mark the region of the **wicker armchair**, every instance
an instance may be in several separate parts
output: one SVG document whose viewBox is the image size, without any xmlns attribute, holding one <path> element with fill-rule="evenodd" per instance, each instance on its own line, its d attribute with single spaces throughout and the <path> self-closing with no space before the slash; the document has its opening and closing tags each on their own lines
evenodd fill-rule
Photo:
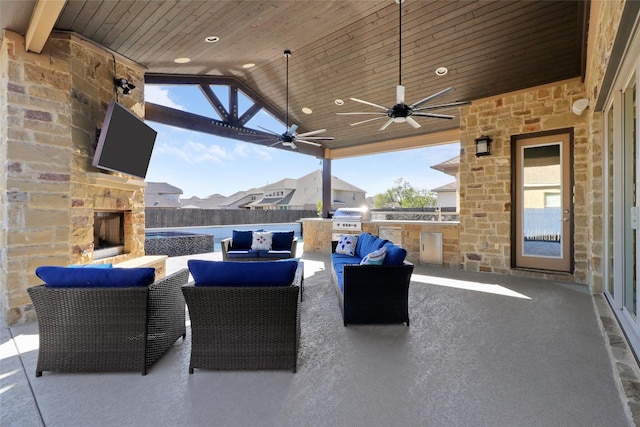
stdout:
<svg viewBox="0 0 640 427">
<path fill-rule="evenodd" d="M 185 318 L 185 304 L 180 288 L 188 282 L 189 270 L 183 269 L 144 287 L 94 288 L 52 288 L 41 285 L 29 288 L 28 292 L 37 313 L 40 341 L 36 377 L 41 376 L 43 371 L 82 372 L 127 371 L 140 371 L 145 376 L 148 368 L 173 345 L 179 336 L 186 337 Z"/>
<path fill-rule="evenodd" d="M 244 369 L 291 369 L 295 374 L 297 367 L 297 357 L 300 335 L 299 293 L 303 278 L 301 262 L 291 286 L 265 287 L 194 286 L 193 282 L 182 288 L 189 312 L 191 327 L 191 355 L 189 369 L 191 375 L 196 368 L 219 370 Z"/>
</svg>

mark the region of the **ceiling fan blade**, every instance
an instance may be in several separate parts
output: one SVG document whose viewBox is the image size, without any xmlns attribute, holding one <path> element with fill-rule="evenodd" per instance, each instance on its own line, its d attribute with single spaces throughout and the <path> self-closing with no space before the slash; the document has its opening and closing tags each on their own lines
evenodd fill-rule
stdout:
<svg viewBox="0 0 640 427">
<path fill-rule="evenodd" d="M 397 86 L 396 95 L 396 103 L 399 104 L 404 104 L 405 94 L 405 88 L 403 85 L 399 85 Z"/>
<path fill-rule="evenodd" d="M 281 141 L 279 140 L 275 142 L 274 143 L 269 145 L 269 147 L 272 147 L 276 145 L 281 143 Z"/>
<path fill-rule="evenodd" d="M 417 112 L 419 113 L 413 113 L 413 116 L 428 117 L 435 118 L 448 119 L 452 119 L 456 116 L 449 115 L 445 115 L 432 113 L 423 113 Z"/>
<path fill-rule="evenodd" d="M 300 142 L 316 146 L 322 146 L 321 144 L 314 142 L 297 138 L 296 137 L 296 142 Z"/>
<path fill-rule="evenodd" d="M 444 104 L 440 104 L 431 106 L 427 106 L 419 108 L 415 108 L 414 111 L 418 111 L 429 110 L 444 108 L 451 107 L 466 105 L 470 105 L 472 101 L 460 101 L 456 102 L 448 103 Z"/>
<path fill-rule="evenodd" d="M 416 129 L 421 127 L 421 125 L 415 120 L 411 117 L 406 117 L 406 122 L 409 123 L 412 127 Z"/>
<path fill-rule="evenodd" d="M 391 118 L 378 130 L 380 131 L 384 130 L 394 121 L 393 118 Z"/>
<path fill-rule="evenodd" d="M 294 135 L 298 127 L 298 125 L 294 124 L 293 123 L 287 131 L 287 134 L 290 135 Z"/>
<path fill-rule="evenodd" d="M 276 136 L 279 136 L 279 134 L 275 132 L 265 128 L 261 126 L 257 126 L 264 131 Z"/>
<path fill-rule="evenodd" d="M 352 126 L 353 126 L 361 124 L 372 121 L 384 118 L 385 118 L 389 117 L 385 114 L 386 115 L 378 117 L 370 119 L 369 119 L 362 121 L 354 123 L 349 124 Z"/>
<path fill-rule="evenodd" d="M 444 95 L 453 91 L 454 91 L 454 87 L 448 87 L 417 102 L 410 105 L 410 108 L 414 108 L 437 97 Z"/>
<path fill-rule="evenodd" d="M 299 134 L 296 136 L 303 137 L 312 136 L 326 132 L 326 129 L 319 129 L 319 130 L 307 132 L 300 134 Z"/>
<path fill-rule="evenodd" d="M 351 100 L 362 103 L 368 105 L 385 110 L 385 111 L 390 109 L 388 108 L 378 104 L 376 104 L 366 101 L 355 98 L 350 98 Z"/>
<path fill-rule="evenodd" d="M 330 141 L 336 139 L 333 137 L 310 137 L 306 136 L 298 135 L 296 139 L 298 139 L 301 137 L 304 139 L 310 140 L 325 141 Z"/>
</svg>

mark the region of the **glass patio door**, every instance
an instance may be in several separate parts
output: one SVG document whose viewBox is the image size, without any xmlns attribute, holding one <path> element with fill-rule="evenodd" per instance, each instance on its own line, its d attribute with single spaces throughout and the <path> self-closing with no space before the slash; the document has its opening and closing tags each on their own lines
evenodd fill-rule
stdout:
<svg viewBox="0 0 640 427">
<path fill-rule="evenodd" d="M 618 317 L 621 326 L 635 351 L 640 353 L 640 316 L 638 316 L 638 277 L 640 269 L 639 255 L 640 251 L 639 221 L 640 205 L 638 198 L 638 189 L 640 177 L 638 173 L 638 163 L 640 159 L 640 141 L 637 130 L 638 122 L 637 96 L 638 80 L 640 73 L 640 58 L 636 57 L 627 67 L 627 77 L 616 86 L 605 112 L 605 144 L 607 156 L 605 166 L 607 171 L 605 188 L 608 189 L 605 207 L 606 226 L 605 231 L 605 278 L 604 291 Z"/>
<path fill-rule="evenodd" d="M 638 208 L 638 203 L 636 195 L 637 169 L 637 161 L 638 151 L 637 146 L 636 81 L 635 74 L 623 94 L 623 137 L 622 141 L 623 163 L 622 174 L 623 188 L 622 192 L 623 208 L 622 216 L 624 241 L 623 262 L 623 291 L 624 307 L 629 316 L 637 323 L 637 282 Z"/>
<path fill-rule="evenodd" d="M 514 228 L 512 250 L 512 263 L 514 267 L 570 272 L 572 268 L 573 193 L 571 181 L 571 152 L 572 130 L 565 130 L 560 133 L 532 136 L 518 136 L 513 138 L 514 189 L 513 218 Z"/>
</svg>

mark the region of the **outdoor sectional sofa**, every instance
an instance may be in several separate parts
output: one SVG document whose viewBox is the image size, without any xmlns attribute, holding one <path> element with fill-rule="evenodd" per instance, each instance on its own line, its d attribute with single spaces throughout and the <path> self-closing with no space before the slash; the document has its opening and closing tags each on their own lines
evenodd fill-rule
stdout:
<svg viewBox="0 0 640 427">
<path fill-rule="evenodd" d="M 354 323 L 374 324 L 379 323 L 405 323 L 409 327 L 408 298 L 410 281 L 414 265 L 405 260 L 406 250 L 388 241 L 368 233 L 361 233 L 351 248 L 339 247 L 345 244 L 345 240 L 333 241 L 331 259 L 333 281 L 343 316 L 344 326 Z M 380 255 L 375 262 L 381 262 L 381 264 L 363 264 L 381 252 L 385 252 L 383 261 Z"/>
<path fill-rule="evenodd" d="M 191 330 L 191 354 L 188 373 L 193 374 L 195 368 L 219 370 L 240 369 L 289 369 L 296 372 L 300 333 L 300 296 L 303 279 L 303 263 L 295 259 L 252 262 L 189 260 L 187 265 L 195 281 L 181 288 L 189 310 Z"/>
<path fill-rule="evenodd" d="M 221 240 L 221 245 L 223 260 L 227 261 L 265 261 L 283 259 L 294 258 L 296 254 L 298 237 L 294 237 L 294 231 L 287 231 L 273 232 L 261 230 L 251 231 L 233 230 L 232 237 Z"/>
<path fill-rule="evenodd" d="M 78 372 L 139 371 L 144 375 L 152 364 L 169 349 L 178 338 L 186 336 L 185 317 L 185 302 L 180 288 L 188 282 L 189 270 L 182 269 L 155 282 L 155 270 L 151 268 L 77 268 L 44 266 L 36 268 L 36 274 L 46 283 L 27 289 L 37 315 L 40 341 L 36 371 L 36 377 L 41 376 L 43 371 Z"/>
</svg>

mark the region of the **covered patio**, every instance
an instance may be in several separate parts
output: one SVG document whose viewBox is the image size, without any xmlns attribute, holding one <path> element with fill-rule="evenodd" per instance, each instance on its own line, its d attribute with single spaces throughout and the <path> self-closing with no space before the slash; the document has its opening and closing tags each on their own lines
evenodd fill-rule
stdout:
<svg viewBox="0 0 640 427">
<path fill-rule="evenodd" d="M 338 303 L 330 282 L 329 259 L 324 255 L 312 253 L 302 255 L 305 266 L 305 292 L 301 307 L 302 334 L 296 375 L 288 371 L 197 371 L 189 376 L 190 330 L 185 341 L 180 340 L 143 376 L 138 373 L 97 373 L 75 374 L 47 372 L 35 379 L 38 340 L 36 323 L 3 327 L 0 345 L 2 405 L 0 424 L 8 426 L 287 426 L 579 426 L 625 426 L 634 424 L 622 389 L 630 380 L 615 369 L 632 360 L 602 296 L 591 296 L 584 288 L 557 282 L 469 272 L 416 265 L 410 289 L 410 325 L 363 325 L 343 327 Z M 169 258 L 167 273 L 185 267 L 187 258 L 220 259 L 220 253 Z"/>
<path fill-rule="evenodd" d="M 391 1 L 159 1 L 0 1 L 2 40 L 0 55 L 0 193 L 0 306 L 2 313 L 0 424 L 61 426 L 88 425 L 475 425 L 640 425 L 640 370 L 628 343 L 640 350 L 637 280 L 640 271 L 637 215 L 637 84 L 640 73 L 639 3 L 634 1 L 407 1 L 404 10 L 404 71 L 399 74 L 398 3 Z M 451 270 L 416 263 L 410 294 L 411 326 L 341 326 L 339 307 L 329 281 L 327 246 L 302 254 L 306 276 L 298 372 L 187 372 L 190 338 L 178 342 L 144 377 L 137 374 L 51 374 L 36 379 L 37 320 L 26 290 L 40 283 L 33 272 L 37 266 L 94 263 L 94 218 L 97 211 L 120 211 L 127 221 L 126 253 L 112 260 L 117 263 L 144 256 L 144 180 L 100 172 L 90 165 L 106 105 L 114 98 L 140 117 L 177 125 L 184 117 L 175 111 L 145 102 L 143 85 L 179 83 L 198 85 L 217 115 L 200 118 L 187 114 L 190 126 L 217 128 L 216 135 L 239 131 L 259 108 L 297 124 L 301 133 L 323 128 L 336 139 L 319 147 L 300 143 L 297 151 L 323 159 L 323 218 L 330 204 L 331 160 L 453 142 L 460 142 L 460 221 L 454 243 L 445 245 L 452 255 Z M 522 139 L 561 134 L 570 136 L 566 178 L 567 268 L 532 267 L 516 259 L 516 212 L 516 149 Z M 455 96 L 441 101 L 472 101 L 448 110 L 454 119 L 423 121 L 420 130 L 400 120 L 380 132 L 380 124 L 351 126 L 356 118 L 335 113 L 365 110 L 349 98 L 393 105 L 398 84 L 406 86 L 409 103 L 450 86 L 456 88 Z M 284 98 L 289 87 L 282 63 L 282 49 L 292 49 L 291 100 Z M 475 140 L 485 135 L 491 138 L 491 155 L 477 157 Z M 210 94 L 211 84 L 228 85 L 230 95 L 226 104 Z M 113 84 L 123 76 L 138 88 L 125 97 Z M 238 92 L 251 95 L 256 104 L 239 113 Z M 187 264 L 177 257 L 167 264 L 167 273 Z M 215 50 L 207 39 L 219 36 L 224 40 Z M 450 67 L 446 77 L 433 74 L 443 64 Z M 573 108 L 578 101 L 589 106 L 577 113 Z"/>
</svg>

